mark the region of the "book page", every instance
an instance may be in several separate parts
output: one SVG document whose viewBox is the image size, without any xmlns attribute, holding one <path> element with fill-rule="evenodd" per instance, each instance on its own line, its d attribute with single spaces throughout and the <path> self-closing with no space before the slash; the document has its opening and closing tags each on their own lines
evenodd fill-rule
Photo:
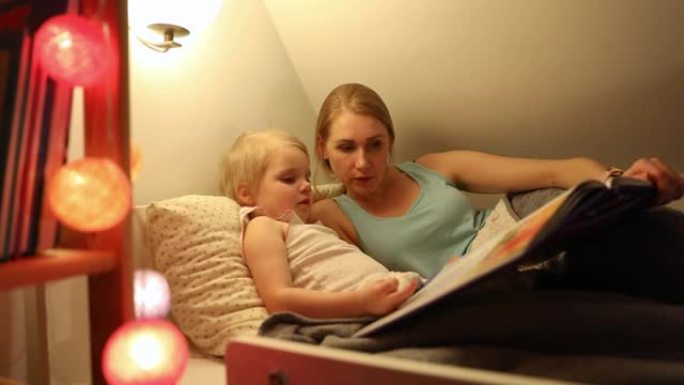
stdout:
<svg viewBox="0 0 684 385">
<path fill-rule="evenodd" d="M 463 257 L 456 257 L 448 262 L 443 268 L 397 310 L 375 321 L 356 332 L 355 337 L 364 336 L 427 305 L 492 272 L 507 265 L 522 256 L 529 244 L 563 203 L 574 189 L 567 191 L 553 199 L 508 230 L 494 237 Z"/>
</svg>

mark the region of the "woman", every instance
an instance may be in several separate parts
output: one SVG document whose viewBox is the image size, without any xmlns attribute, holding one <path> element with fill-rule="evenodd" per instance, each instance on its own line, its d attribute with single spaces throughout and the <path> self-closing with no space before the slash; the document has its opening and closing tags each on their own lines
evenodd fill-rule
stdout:
<svg viewBox="0 0 684 385">
<path fill-rule="evenodd" d="M 390 161 L 394 140 L 394 130 L 388 109 L 377 93 L 362 84 L 344 84 L 334 89 L 325 100 L 320 110 L 316 127 L 317 155 L 323 169 L 332 174 L 346 187 L 346 195 L 317 202 L 314 207 L 315 215 L 347 241 L 357 245 L 391 270 L 413 270 L 426 277 L 432 276 L 452 255 L 463 255 L 484 221 L 484 215 L 472 208 L 461 190 L 480 193 L 497 193 L 551 187 L 567 188 L 587 179 L 603 180 L 622 171 L 587 158 L 575 158 L 560 160 L 546 160 L 502 157 L 473 151 L 454 151 L 425 154 L 414 161 L 392 166 Z M 681 197 L 684 190 L 684 179 L 656 157 L 636 160 L 623 174 L 651 181 L 658 188 L 657 203 L 663 204 Z"/>
</svg>

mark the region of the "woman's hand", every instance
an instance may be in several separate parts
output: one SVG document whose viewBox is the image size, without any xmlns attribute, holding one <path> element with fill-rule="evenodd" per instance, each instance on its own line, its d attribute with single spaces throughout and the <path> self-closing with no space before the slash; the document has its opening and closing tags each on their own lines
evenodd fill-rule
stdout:
<svg viewBox="0 0 684 385">
<path fill-rule="evenodd" d="M 386 314 L 394 310 L 411 296 L 415 291 L 418 285 L 418 280 L 413 280 L 400 289 L 398 279 L 393 277 L 376 280 L 358 291 L 363 308 L 367 314 L 379 316 Z"/>
<path fill-rule="evenodd" d="M 684 193 L 684 178 L 667 164 L 657 158 L 641 158 L 634 162 L 629 169 L 625 171 L 624 176 L 632 177 L 649 181 L 657 188 L 656 204 L 666 204 L 674 200 L 680 199 Z"/>
</svg>

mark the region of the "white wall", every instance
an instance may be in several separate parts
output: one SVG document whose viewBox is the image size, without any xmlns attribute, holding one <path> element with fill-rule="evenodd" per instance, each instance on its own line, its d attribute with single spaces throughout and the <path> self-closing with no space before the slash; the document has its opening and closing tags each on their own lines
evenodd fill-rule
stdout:
<svg viewBox="0 0 684 385">
<path fill-rule="evenodd" d="M 141 149 L 143 154 L 143 169 L 134 186 L 134 198 L 136 204 L 192 193 L 203 194 L 218 194 L 217 170 L 221 154 L 241 131 L 280 128 L 297 133 L 308 145 L 312 144 L 314 113 L 300 82 L 262 3 L 254 0 L 225 0 L 222 9 L 216 20 L 194 41 L 181 48 L 162 54 L 144 47 L 132 37 L 130 43 L 132 139 Z"/>
</svg>

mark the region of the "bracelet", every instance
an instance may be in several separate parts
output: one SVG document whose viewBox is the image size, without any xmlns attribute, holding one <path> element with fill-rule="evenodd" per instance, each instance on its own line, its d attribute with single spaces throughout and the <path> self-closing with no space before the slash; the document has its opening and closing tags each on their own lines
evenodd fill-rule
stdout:
<svg viewBox="0 0 684 385">
<path fill-rule="evenodd" d="M 607 173 L 605 179 L 603 180 L 608 180 L 609 178 L 622 176 L 624 173 L 624 171 L 622 169 L 614 167 L 611 166 L 606 169 Z"/>
</svg>

